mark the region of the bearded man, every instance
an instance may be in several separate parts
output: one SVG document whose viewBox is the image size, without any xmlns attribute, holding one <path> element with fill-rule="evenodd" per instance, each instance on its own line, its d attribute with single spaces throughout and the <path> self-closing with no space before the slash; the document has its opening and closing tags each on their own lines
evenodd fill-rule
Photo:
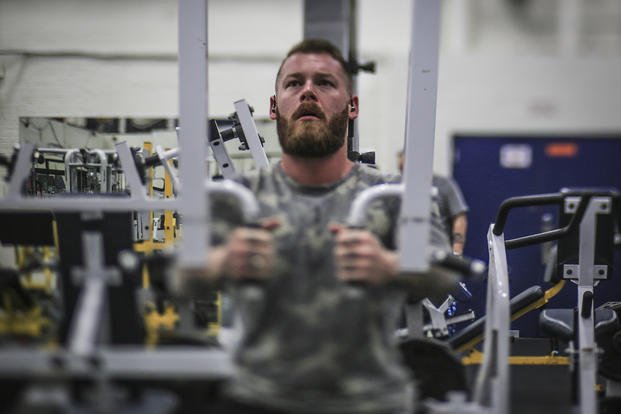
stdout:
<svg viewBox="0 0 621 414">
<path fill-rule="evenodd" d="M 216 412 L 229 413 L 411 413 L 414 395 L 411 380 L 402 365 L 394 337 L 397 314 L 406 292 L 391 283 L 399 273 L 394 238 L 400 200 L 385 200 L 374 203 L 368 211 L 365 230 L 348 228 L 344 225 L 353 199 L 364 189 L 388 181 L 379 171 L 347 159 L 347 123 L 359 115 L 358 97 L 352 94 L 351 74 L 339 50 L 330 43 L 320 40 L 305 40 L 292 48 L 282 62 L 276 78 L 275 93 L 270 99 L 270 117 L 275 120 L 283 153 L 281 161 L 269 170 L 260 170 L 239 180 L 255 193 L 260 205 L 263 228 L 240 227 L 220 230 L 221 244 L 211 250 L 207 279 L 236 281 L 263 279 L 262 295 L 248 294 L 243 283 L 233 284 L 233 299 L 243 325 L 243 332 L 235 352 L 236 371 Z M 363 294 L 351 295 L 350 283 L 364 284 Z"/>
</svg>

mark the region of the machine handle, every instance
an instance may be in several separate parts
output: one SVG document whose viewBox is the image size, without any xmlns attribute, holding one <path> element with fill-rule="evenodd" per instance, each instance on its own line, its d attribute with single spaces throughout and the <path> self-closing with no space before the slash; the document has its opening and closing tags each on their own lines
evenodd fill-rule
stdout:
<svg viewBox="0 0 621 414">
<path fill-rule="evenodd" d="M 161 160 L 160 159 L 159 154 L 156 153 L 152 155 L 145 158 L 144 161 L 145 167 L 152 167 L 157 166 L 161 164 Z"/>
<path fill-rule="evenodd" d="M 512 197 L 505 200 L 500 205 L 492 231 L 494 235 L 498 236 L 503 233 L 510 210 L 519 207 L 555 204 L 561 202 L 563 198 L 563 194 L 559 193 L 552 193 L 550 194 L 545 194 L 524 196 Z"/>
<path fill-rule="evenodd" d="M 507 249 L 517 248 L 549 241 L 556 240 L 574 231 L 579 225 L 585 212 L 589 202 L 594 194 L 581 194 L 579 204 L 576 212 L 572 217 L 569 223 L 565 227 L 531 235 L 521 237 L 505 241 L 505 245 Z M 502 234 L 504 230 L 508 216 L 510 210 L 519 207 L 542 205 L 556 204 L 562 201 L 565 196 L 563 193 L 555 193 L 551 194 L 547 194 L 517 197 L 513 197 L 506 200 L 501 204 L 492 232 L 496 235 Z"/>
<path fill-rule="evenodd" d="M 582 298 L 581 315 L 582 318 L 588 318 L 591 316 L 591 312 L 593 303 L 593 292 L 591 291 L 585 291 L 583 294 Z"/>
<path fill-rule="evenodd" d="M 436 265 L 451 271 L 454 271 L 460 274 L 463 278 L 473 280 L 481 280 L 485 279 L 487 267 L 483 261 L 476 259 L 472 259 L 461 256 L 454 255 L 442 250 L 438 250 L 433 253 L 431 261 L 432 265 Z"/>
</svg>

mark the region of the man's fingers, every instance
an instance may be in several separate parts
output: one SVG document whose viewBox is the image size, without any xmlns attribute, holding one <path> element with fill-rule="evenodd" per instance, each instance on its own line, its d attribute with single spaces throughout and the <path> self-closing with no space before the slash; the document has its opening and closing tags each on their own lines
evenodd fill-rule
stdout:
<svg viewBox="0 0 621 414">
<path fill-rule="evenodd" d="M 232 245 L 247 245 L 248 248 L 250 248 L 262 245 L 272 245 L 272 238 L 271 234 L 267 231 L 259 228 L 239 228 L 233 232 L 228 242 Z"/>
<path fill-rule="evenodd" d="M 262 229 L 270 232 L 278 228 L 281 224 L 281 220 L 277 217 L 271 217 L 261 220 L 261 221 L 260 225 Z"/>
<path fill-rule="evenodd" d="M 268 243 L 272 241 L 272 236 L 268 231 L 261 229 L 247 229 L 244 234 L 244 238 L 251 243 Z"/>
<path fill-rule="evenodd" d="M 256 253 L 249 255 L 248 262 L 251 271 L 252 270 L 260 270 L 264 269 L 267 264 L 267 258 L 263 255 Z"/>
<path fill-rule="evenodd" d="M 345 228 L 345 226 L 339 223 L 334 222 L 330 222 L 328 226 L 330 231 L 334 234 L 338 234 L 344 230 Z"/>
<path fill-rule="evenodd" d="M 347 228 L 343 228 L 336 233 L 334 254 L 337 271 L 337 276 L 340 280 L 348 282 L 362 282 L 374 284 L 379 283 L 385 279 L 384 258 L 384 250 L 379 241 L 373 234 L 365 230 Z"/>
<path fill-rule="evenodd" d="M 347 256 L 344 258 L 339 260 L 337 266 L 338 270 L 352 271 L 369 272 L 373 272 L 374 268 L 374 263 L 371 259 L 367 257 L 355 256 Z"/>
<path fill-rule="evenodd" d="M 369 232 L 365 230 L 355 229 L 344 229 L 336 233 L 335 242 L 338 244 L 352 245 L 361 244 L 371 244 L 373 245 L 378 244 L 374 236 Z"/>
<path fill-rule="evenodd" d="M 264 254 L 256 252 L 246 252 L 246 254 L 233 256 L 229 262 L 230 277 L 236 280 L 240 280 L 248 278 L 255 279 L 267 279 L 271 274 L 273 262 L 273 255 L 269 254 Z"/>
<path fill-rule="evenodd" d="M 369 272 L 369 270 L 363 267 L 355 266 L 342 266 L 337 271 L 337 277 L 341 280 L 345 282 L 355 281 L 360 282 L 366 282 L 372 284 L 376 282 L 375 278 Z"/>
<path fill-rule="evenodd" d="M 272 229 L 277 227 L 279 221 L 275 219 L 262 223 L 262 227 L 245 227 L 236 229 L 230 236 L 227 246 L 228 255 L 226 268 L 230 277 L 235 280 L 242 280 L 247 278 L 256 279 L 266 279 L 271 275 L 274 259 L 274 246 L 272 234 L 266 229 Z"/>
</svg>

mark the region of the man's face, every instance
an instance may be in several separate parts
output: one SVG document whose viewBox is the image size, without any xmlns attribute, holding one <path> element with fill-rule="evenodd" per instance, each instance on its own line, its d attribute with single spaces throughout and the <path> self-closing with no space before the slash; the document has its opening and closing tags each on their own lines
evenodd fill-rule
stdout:
<svg viewBox="0 0 621 414">
<path fill-rule="evenodd" d="M 285 153 L 306 158 L 318 158 L 332 154 L 344 145 L 348 120 L 356 118 L 358 113 L 357 97 L 350 98 L 347 88 L 347 79 L 339 62 L 327 54 L 305 54 L 299 53 L 291 56 L 286 60 L 281 69 L 281 74 L 277 82 L 277 93 L 272 103 L 276 105 L 271 112 L 271 118 L 276 119 L 280 144 Z M 349 108 L 353 102 L 353 109 Z"/>
</svg>

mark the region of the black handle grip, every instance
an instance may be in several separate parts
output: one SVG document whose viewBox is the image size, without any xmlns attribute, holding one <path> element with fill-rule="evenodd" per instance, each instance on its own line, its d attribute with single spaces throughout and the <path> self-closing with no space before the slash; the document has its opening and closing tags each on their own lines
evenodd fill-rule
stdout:
<svg viewBox="0 0 621 414">
<path fill-rule="evenodd" d="M 562 201 L 564 195 L 560 193 L 553 193 L 551 194 L 546 194 L 512 197 L 502 202 L 498 212 L 496 218 L 492 232 L 497 236 L 503 233 L 510 210 L 519 207 L 556 204 Z"/>
<path fill-rule="evenodd" d="M 593 303 L 593 292 L 589 291 L 585 291 L 587 292 L 584 292 L 582 297 L 581 316 L 583 318 L 588 318 L 591 316 L 591 312 Z"/>
<path fill-rule="evenodd" d="M 11 161 L 9 158 L 2 154 L 0 154 L 0 166 L 9 167 L 12 165 Z"/>
<path fill-rule="evenodd" d="M 486 274 L 486 265 L 481 261 L 477 259 L 472 259 L 461 256 L 454 255 L 442 250 L 438 250 L 433 252 L 431 261 L 433 265 L 439 266 L 449 270 L 457 272 L 467 279 L 482 280 Z"/>
<path fill-rule="evenodd" d="M 594 194 L 582 193 L 578 207 L 567 226 L 561 228 L 504 241 L 507 249 L 517 248 L 549 241 L 556 240 L 574 231 L 579 225 L 585 212 L 589 202 Z M 514 208 L 539 205 L 559 204 L 567 194 L 563 193 L 555 193 L 553 194 L 547 194 L 509 198 L 501 204 L 492 232 L 493 234 L 498 235 L 502 234 L 504 230 L 509 212 Z"/>
<path fill-rule="evenodd" d="M 161 160 L 158 154 L 156 153 L 144 159 L 145 168 L 146 167 L 152 167 L 157 166 L 161 164 Z"/>
</svg>

